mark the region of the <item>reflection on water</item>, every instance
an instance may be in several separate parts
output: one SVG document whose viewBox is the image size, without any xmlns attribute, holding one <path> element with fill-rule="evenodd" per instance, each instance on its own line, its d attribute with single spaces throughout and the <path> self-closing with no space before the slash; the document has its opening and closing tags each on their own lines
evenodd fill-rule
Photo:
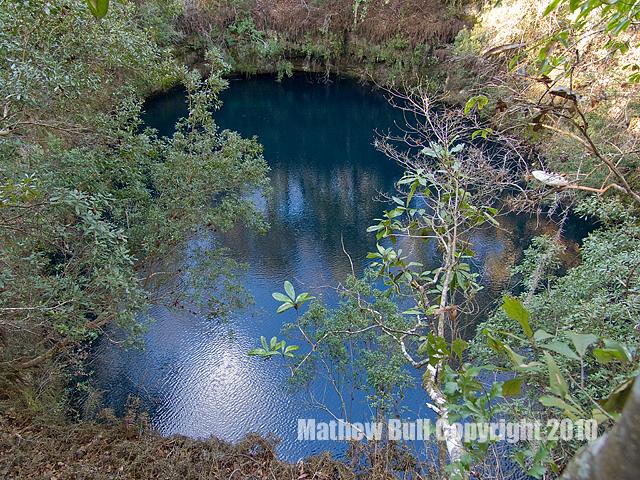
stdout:
<svg viewBox="0 0 640 480">
<path fill-rule="evenodd" d="M 237 258 L 251 265 L 243 283 L 255 298 L 255 307 L 239 313 L 230 325 L 220 325 L 200 315 L 159 306 L 151 309 L 155 323 L 147 334 L 145 351 L 123 351 L 105 342 L 96 357 L 96 383 L 104 390 L 107 402 L 120 410 L 130 394 L 140 396 L 150 411 L 153 424 L 164 434 L 178 433 L 195 437 L 214 435 L 234 441 L 251 431 L 273 432 L 283 440 L 279 450 L 284 459 L 293 460 L 327 449 L 340 453 L 345 446 L 296 441 L 297 418 L 330 419 L 327 413 L 309 405 L 306 395 L 285 392 L 287 372 L 279 362 L 267 362 L 245 355 L 260 335 L 277 335 L 283 322 L 292 321 L 292 311 L 276 316 L 272 291 L 281 290 L 284 279 L 291 279 L 298 289 L 324 296 L 330 303 L 336 301 L 329 287 L 344 279 L 352 269 L 341 242 L 354 260 L 356 270 L 361 273 L 366 263 L 366 253 L 374 248 L 376 239 L 365 230 L 384 208 L 378 193 L 391 191 L 402 171 L 373 148 L 374 130 L 387 131 L 402 117 L 377 93 L 344 79 L 326 85 L 301 75 L 279 83 L 264 77 L 231 81 L 231 88 L 223 94 L 224 106 L 216 116 L 218 124 L 247 136 L 256 135 L 264 147 L 264 155 L 271 167 L 272 194 L 258 201 L 271 228 L 266 235 L 258 235 L 241 225 L 224 235 L 223 240 Z M 486 287 L 479 300 L 480 309 L 487 307 L 505 285 L 511 265 L 518 259 L 536 227 L 536 219 L 505 217 L 500 229 L 484 229 L 473 237 L 478 270 Z M 171 134 L 175 120 L 186 112 L 182 92 L 174 92 L 147 103 L 147 122 L 164 134 Z M 405 415 L 431 417 L 418 387 L 404 398 Z M 367 421 L 372 415 L 359 393 L 353 394 L 347 406 L 353 421 Z M 335 409 L 338 400 L 327 393 L 321 378 L 313 393 Z M 418 254 L 430 265 L 437 264 L 437 251 L 423 246 Z"/>
</svg>

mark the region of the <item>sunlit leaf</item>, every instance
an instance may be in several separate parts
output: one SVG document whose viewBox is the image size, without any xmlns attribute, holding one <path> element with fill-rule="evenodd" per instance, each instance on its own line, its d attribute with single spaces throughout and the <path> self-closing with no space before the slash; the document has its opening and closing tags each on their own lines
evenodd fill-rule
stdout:
<svg viewBox="0 0 640 480">
<path fill-rule="evenodd" d="M 285 295 L 279 292 L 274 292 L 272 295 L 273 298 L 278 301 L 283 302 L 290 302 L 290 298 Z"/>
<path fill-rule="evenodd" d="M 488 103 L 488 98 L 484 95 L 477 95 L 468 99 L 465 105 L 464 110 L 464 115 L 468 115 L 471 110 L 476 106 L 478 110 L 482 110 Z"/>
<path fill-rule="evenodd" d="M 605 364 L 615 360 L 625 363 L 631 361 L 631 355 L 627 348 L 618 342 L 610 339 L 604 339 L 605 348 L 597 348 L 593 350 L 593 354 L 598 362 Z"/>
<path fill-rule="evenodd" d="M 632 390 L 633 385 L 636 378 L 633 378 L 628 380 L 618 387 L 605 399 L 599 402 L 603 409 L 610 413 L 617 413 L 621 412 Z"/>
<path fill-rule="evenodd" d="M 284 303 L 277 308 L 276 313 L 281 313 L 290 309 L 294 307 L 294 304 L 290 302 L 286 303 Z"/>
<path fill-rule="evenodd" d="M 469 344 L 465 340 L 458 338 L 452 342 L 452 346 L 451 347 L 453 352 L 458 356 L 461 361 L 463 352 L 467 349 Z"/>
<path fill-rule="evenodd" d="M 552 337 L 554 336 L 541 329 L 538 329 L 534 334 L 533 339 L 537 342 L 543 341 L 550 338 L 554 338 Z"/>
<path fill-rule="evenodd" d="M 502 307 L 506 314 L 512 319 L 517 321 L 521 326 L 524 332 L 529 339 L 533 338 L 533 332 L 529 323 L 529 313 L 520 300 L 507 294 L 504 298 Z"/>
<path fill-rule="evenodd" d="M 295 291 L 293 285 L 288 280 L 284 282 L 284 288 L 286 293 L 290 298 L 291 300 L 295 300 Z"/>
<path fill-rule="evenodd" d="M 543 16 L 545 16 L 547 15 L 556 9 L 560 3 L 560 0 L 552 0 L 552 1 L 543 12 Z"/>
<path fill-rule="evenodd" d="M 101 19 L 107 14 L 109 5 L 109 0 L 86 0 L 89 9 L 96 19 Z"/>
<path fill-rule="evenodd" d="M 503 349 L 506 351 L 509 358 L 516 368 L 521 366 L 525 364 L 525 357 L 519 354 L 518 354 L 514 351 L 508 346 L 507 345 L 503 345 Z"/>
<path fill-rule="evenodd" d="M 562 399 L 554 396 L 543 396 L 539 398 L 541 404 L 547 407 L 554 407 L 558 408 L 562 410 L 564 414 L 573 419 L 584 417 L 584 412 L 576 407 L 568 403 Z"/>
</svg>

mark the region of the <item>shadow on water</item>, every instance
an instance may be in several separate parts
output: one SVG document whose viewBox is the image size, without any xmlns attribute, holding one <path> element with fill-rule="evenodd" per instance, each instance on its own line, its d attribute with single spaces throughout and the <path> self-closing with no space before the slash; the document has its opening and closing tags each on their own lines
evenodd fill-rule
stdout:
<svg viewBox="0 0 640 480">
<path fill-rule="evenodd" d="M 119 411 L 130 394 L 140 396 L 151 414 L 152 422 L 164 435 L 177 433 L 195 437 L 215 436 L 234 441 L 249 432 L 274 433 L 283 440 L 278 450 L 283 458 L 292 461 L 327 449 L 341 456 L 346 444 L 326 442 L 297 442 L 297 418 L 331 419 L 327 413 L 309 404 L 305 395 L 285 392 L 287 372 L 280 362 L 267 362 L 245 355 L 261 335 L 278 335 L 283 322 L 292 321 L 292 312 L 276 316 L 271 292 L 281 290 L 284 279 L 290 279 L 299 289 L 323 296 L 330 305 L 337 300 L 331 288 L 350 274 L 351 266 L 342 249 L 342 238 L 359 274 L 367 264 L 366 253 L 375 248 L 375 238 L 365 230 L 384 208 L 378 193 L 392 191 L 394 182 L 401 174 L 401 169 L 373 148 L 374 130 L 386 131 L 402 120 L 400 113 L 389 106 L 382 94 L 349 80 L 337 79 L 329 83 L 320 83 L 316 77 L 297 75 L 278 84 L 270 77 L 231 80 L 231 87 L 221 95 L 224 105 L 215 116 L 218 125 L 259 139 L 271 169 L 272 193 L 259 204 L 271 228 L 266 235 L 258 235 L 241 224 L 223 236 L 223 241 L 237 258 L 250 264 L 243 283 L 255 299 L 255 307 L 238 313 L 229 325 L 223 325 L 188 311 L 157 306 L 150 311 L 155 322 L 145 337 L 145 349 L 124 351 L 105 342 L 95 358 L 96 385 L 105 391 L 105 401 Z M 478 270 L 486 287 L 479 301 L 480 309 L 489 310 L 509 279 L 509 271 L 533 236 L 553 227 L 530 218 L 506 217 L 501 229 L 485 229 L 473 237 Z M 145 121 L 164 135 L 171 135 L 176 119 L 186 114 L 183 91 L 176 90 L 146 103 Z M 402 406 L 405 418 L 432 418 L 432 413 L 424 405 L 424 395 L 418 387 L 406 394 Z M 369 421 L 373 413 L 357 391 L 347 401 L 351 421 Z M 337 398 L 329 394 L 321 378 L 313 393 L 337 411 Z M 435 266 L 437 252 L 428 249 L 420 254 Z"/>
</svg>

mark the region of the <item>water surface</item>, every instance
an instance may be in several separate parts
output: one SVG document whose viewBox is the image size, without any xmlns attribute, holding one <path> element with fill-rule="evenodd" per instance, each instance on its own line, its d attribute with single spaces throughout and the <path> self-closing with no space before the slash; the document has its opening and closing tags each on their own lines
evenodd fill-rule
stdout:
<svg viewBox="0 0 640 480">
<path fill-rule="evenodd" d="M 248 432 L 275 433 L 283 440 L 278 450 L 283 458 L 293 461 L 328 448 L 340 456 L 345 445 L 296 441 L 297 418 L 331 419 L 328 413 L 310 404 L 305 393 L 291 394 L 285 388 L 288 372 L 279 361 L 267 362 L 246 355 L 261 335 L 279 335 L 282 322 L 291 322 L 293 313 L 275 315 L 277 305 L 270 293 L 281 290 L 284 279 L 292 280 L 298 290 L 324 296 L 330 304 L 336 300 L 330 289 L 352 271 L 348 257 L 343 252 L 343 243 L 359 273 L 366 266 L 366 254 L 375 247 L 375 238 L 365 230 L 384 208 L 379 192 L 390 192 L 402 170 L 373 149 L 374 130 L 390 130 L 401 118 L 380 93 L 345 79 L 324 83 L 300 74 L 279 84 L 269 77 L 232 80 L 230 88 L 223 94 L 224 105 L 215 117 L 218 124 L 247 136 L 257 135 L 271 169 L 272 194 L 259 202 L 271 229 L 263 237 L 241 225 L 222 238 L 235 257 L 251 265 L 243 281 L 255 299 L 255 306 L 236 315 L 229 324 L 222 324 L 190 310 L 155 306 L 151 312 L 155 322 L 145 338 L 145 350 L 124 352 L 108 343 L 102 346 L 96 359 L 96 380 L 108 403 L 120 411 L 129 395 L 139 396 L 150 411 L 152 422 L 163 434 L 182 434 L 194 437 L 216 436 L 236 441 Z M 486 229 L 474 237 L 477 267 L 487 288 L 480 307 L 491 308 L 489 300 L 499 294 L 509 276 L 509 270 L 534 232 L 535 219 L 506 218 L 502 230 Z M 176 91 L 146 103 L 146 122 L 166 135 L 171 135 L 176 120 L 186 113 L 183 92 Z M 407 394 L 403 404 L 407 416 L 433 417 L 424 405 L 425 395 L 417 388 Z M 347 402 L 352 421 L 368 421 L 373 414 L 357 391 Z M 339 415 L 337 400 L 320 377 L 312 392 Z M 436 265 L 438 252 L 427 249 L 420 254 Z M 191 246 L 176 255 L 186 255 Z"/>
</svg>

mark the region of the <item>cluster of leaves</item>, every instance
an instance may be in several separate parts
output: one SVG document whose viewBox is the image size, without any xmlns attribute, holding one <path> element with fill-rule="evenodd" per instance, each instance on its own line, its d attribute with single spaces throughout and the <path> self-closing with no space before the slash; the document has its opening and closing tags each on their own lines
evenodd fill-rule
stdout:
<svg viewBox="0 0 640 480">
<path fill-rule="evenodd" d="M 363 282 L 351 280 L 343 292 L 345 301 L 332 312 L 317 302 L 291 326 L 291 332 L 300 331 L 312 350 L 294 370 L 310 381 L 319 367 L 330 365 L 333 385 L 341 388 L 346 378 L 369 389 L 371 403 L 387 412 L 411 381 L 406 366 L 425 368 L 423 382 L 429 394 L 441 392 L 446 400 L 433 408 L 438 412 L 445 410 L 450 421 L 484 422 L 516 412 L 506 399 L 531 394 L 542 419 L 560 413 L 571 419 L 597 418 L 612 421 L 620 410 L 634 376 L 637 342 L 621 341 L 637 323 L 638 295 L 635 252 L 639 235 L 633 221 L 593 233 L 583 244 L 583 263 L 563 277 L 557 277 L 559 248 L 550 237 L 538 237 L 526 254 L 523 264 L 514 270 L 529 284 L 527 309 L 519 298 L 506 296 L 501 310 L 480 328 L 472 349 L 464 339 L 443 336 L 434 318 L 442 320 L 450 303 L 458 307 L 480 287 L 468 264 L 472 256 L 468 242 L 455 235 L 494 222 L 497 211 L 485 203 L 478 187 L 470 195 L 467 180 L 474 177 L 465 169 L 465 146 L 455 139 L 450 142 L 433 142 L 419 148 L 418 162 L 387 148 L 408 167 L 392 200 L 393 206 L 368 229 L 377 236 L 377 250 L 368 255 L 373 261 L 370 273 L 382 278 L 388 288 L 384 293 L 373 290 Z M 516 451 L 514 458 L 529 475 L 541 479 L 549 469 L 559 472 L 554 453 L 559 445 L 553 438 Z M 444 253 L 442 266 L 428 270 L 395 247 L 399 236 L 438 242 Z M 462 477 L 486 457 L 493 442 L 487 439 L 465 443 L 463 456 L 446 467 L 450 478 Z M 298 299 L 291 285 L 285 285 L 286 294 L 274 293 L 282 311 L 297 307 Z M 281 355 L 283 349 L 275 337 L 269 346 L 264 339 L 261 356 Z M 498 373 L 514 377 L 501 381 L 486 382 L 487 377 Z M 403 313 L 398 305 L 406 305 L 408 296 L 416 305 Z M 514 321 L 524 335 L 514 334 Z M 468 109 L 479 107 L 480 99 Z M 593 322 L 601 311 L 600 323 Z"/>
<path fill-rule="evenodd" d="M 328 310 L 320 300 L 312 302 L 307 312 L 301 313 L 301 306 L 316 298 L 305 292 L 297 295 L 290 281 L 284 281 L 284 293 L 274 292 L 272 297 L 281 303 L 276 312 L 281 313 L 294 308 L 297 316 L 295 322 L 285 325 L 285 330 L 291 336 L 302 333 L 298 341 L 306 342 L 314 354 L 305 356 L 302 360 L 293 353 L 299 349 L 298 345 L 287 345 L 285 341 L 273 336 L 268 344 L 264 336 L 260 338 L 261 346 L 250 350 L 247 354 L 267 359 L 279 356 L 295 358 L 293 383 L 304 384 L 317 380 L 320 373 L 328 377 L 334 386 L 361 390 L 366 392 L 371 405 L 384 408 L 394 405 L 404 389 L 414 384 L 415 378 L 407 372 L 405 361 L 388 337 L 377 335 L 374 331 L 366 328 L 371 322 L 371 317 L 359 305 L 360 294 L 372 300 L 378 311 L 385 311 L 390 317 L 390 324 L 403 329 L 406 325 L 396 306 L 385 293 L 375 289 L 371 284 L 374 274 L 371 270 L 363 280 L 347 279 L 347 288 L 341 292 L 342 300 L 336 309 Z M 345 332 L 351 332 L 349 343 L 344 344 Z"/>
<path fill-rule="evenodd" d="M 420 304 L 417 308 L 426 315 L 432 315 L 439 304 L 438 298 L 444 290 L 462 293 L 469 298 L 482 288 L 477 281 L 477 274 L 473 272 L 470 263 L 472 252 L 468 243 L 464 238 L 464 232 L 488 223 L 495 224 L 496 208 L 488 205 L 477 205 L 467 183 L 469 176 L 461 160 L 465 144 L 454 140 L 448 145 L 431 142 L 421 149 L 421 154 L 438 162 L 439 168 L 432 169 L 421 166 L 409 169 L 398 182 L 398 196 L 392 197 L 394 208 L 384 212 L 383 218 L 376 219 L 377 223 L 368 228 L 368 232 L 375 232 L 377 240 L 390 239 L 392 246 L 377 245 L 377 252 L 369 253 L 368 258 L 376 259 L 370 266 L 376 269 L 387 285 L 393 286 L 398 293 L 403 285 L 415 289 L 418 284 L 431 287 L 425 293 L 435 294 L 434 301 L 428 305 Z M 454 229 L 460 236 L 449 251 L 451 258 L 444 260 L 446 264 L 433 270 L 427 270 L 422 263 L 410 260 L 400 249 L 393 248 L 398 236 L 413 236 L 426 241 L 435 240 L 442 248 L 447 248 L 447 242 L 454 238 Z M 451 275 L 443 275 L 445 267 L 451 269 Z"/>
<path fill-rule="evenodd" d="M 285 340 L 278 341 L 277 337 L 272 337 L 268 344 L 265 337 L 261 335 L 260 343 L 261 341 L 261 347 L 252 349 L 247 354 L 251 356 L 258 356 L 267 359 L 279 355 L 286 357 L 293 357 L 295 356 L 294 352 L 300 348 L 298 346 L 292 345 L 287 346 Z"/>
<path fill-rule="evenodd" d="M 343 394 L 351 394 L 348 389 L 359 390 L 366 393 L 370 405 L 382 413 L 391 414 L 398 406 L 398 400 L 403 398 L 405 391 L 415 385 L 416 377 L 408 368 L 395 340 L 372 326 L 380 321 L 378 315 L 382 315 L 384 323 L 389 329 L 405 330 L 410 323 L 388 291 L 382 291 L 375 287 L 376 273 L 368 270 L 362 279 L 348 278 L 341 293 L 341 301 L 336 309 L 330 309 L 316 301 L 302 318 L 300 323 L 306 332 L 312 332 L 314 341 L 321 340 L 313 357 L 298 374 L 303 379 L 312 379 L 317 377 L 330 364 L 336 369 L 330 374 L 344 390 Z M 363 301 L 371 308 L 363 308 Z"/>
<path fill-rule="evenodd" d="M 170 280 L 217 278 L 235 269 L 223 256 L 207 264 L 209 277 L 186 273 L 173 256 L 195 232 L 204 235 L 233 226 L 239 220 L 260 228 L 263 222 L 245 193 L 266 187 L 268 169 L 259 144 L 217 127 L 211 114 L 226 83 L 222 76 L 226 68 L 217 52 L 207 56 L 212 73 L 207 79 L 176 64 L 169 52 L 157 44 L 134 3 L 112 4 L 108 15 L 99 22 L 90 15 L 80 0 L 40 2 L 3 3 L 0 7 L 2 66 L 0 77 L 0 101 L 2 105 L 0 153 L 0 336 L 9 339 L 2 351 L 3 360 L 18 369 L 35 367 L 73 351 L 78 342 L 94 337 L 110 325 L 119 324 L 135 334 L 145 325 L 139 315 L 151 301 L 174 302 L 155 288 Z M 162 88 L 179 80 L 187 89 L 188 116 L 179 122 L 172 138 L 159 138 L 154 131 L 141 129 L 142 97 L 153 88 Z M 232 298 L 229 304 L 212 302 L 220 316 L 237 304 Z"/>
<path fill-rule="evenodd" d="M 104 136 L 121 127 L 115 121 L 118 116 L 104 115 L 104 107 L 113 103 L 114 99 L 130 100 L 134 92 L 143 93 L 175 82 L 180 72 L 168 51 L 157 46 L 154 32 L 146 27 L 146 18 L 138 16 L 136 5 L 129 3 L 112 5 L 108 20 L 97 22 L 80 0 L 57 0 L 52 2 L 37 1 L 4 3 L 0 9 L 0 23 L 3 27 L 0 33 L 0 63 L 2 114 L 0 118 L 0 129 L 4 134 L 29 132 L 31 136 L 37 128 L 46 129 L 68 139 L 92 132 L 102 136 L 98 141 L 105 142 Z"/>
<path fill-rule="evenodd" d="M 549 377 L 549 391 L 556 396 L 543 396 L 538 399 L 544 406 L 560 408 L 568 416 L 573 419 L 585 418 L 586 414 L 584 409 L 580 407 L 577 400 L 571 397 L 569 383 L 563 375 L 553 354 L 561 355 L 565 360 L 576 362 L 580 369 L 580 379 L 573 382 L 578 386 L 584 386 L 586 374 L 584 365 L 588 362 L 587 353 L 590 347 L 601 342 L 603 346 L 592 349 L 593 358 L 601 365 L 616 361 L 625 364 L 630 364 L 633 358 L 627 347 L 617 341 L 607 338 L 601 339 L 596 335 L 588 333 L 567 332 L 566 336 L 570 344 L 556 339 L 555 336 L 542 329 L 532 330 L 529 320 L 529 313 L 524 307 L 521 301 L 514 297 L 507 296 L 504 300 L 503 309 L 509 318 L 518 322 L 527 339 L 534 354 L 541 352 Z M 521 372 L 528 372 L 537 370 L 544 365 L 538 361 L 526 363 L 525 357 L 517 353 L 504 342 L 485 329 L 483 333 L 487 338 L 490 347 L 497 352 L 505 352 L 512 363 L 513 368 Z M 601 419 L 600 410 L 594 410 L 594 415 Z M 509 337 L 520 341 L 524 340 L 509 333 Z M 508 332 L 496 332 L 503 335 Z"/>
<path fill-rule="evenodd" d="M 297 312 L 301 306 L 308 301 L 313 299 L 314 297 L 305 292 L 302 293 L 296 296 L 295 290 L 291 282 L 285 280 L 284 285 L 285 294 L 278 292 L 274 292 L 272 295 L 275 300 L 282 302 L 282 304 L 277 308 L 277 313 L 281 313 L 293 307 Z"/>
<path fill-rule="evenodd" d="M 276 336 L 272 337 L 268 345 L 265 337 L 262 335 L 260 340 L 262 347 L 252 349 L 247 354 L 251 356 L 258 356 L 267 359 L 277 355 L 281 355 L 285 357 L 295 357 L 294 352 L 298 350 L 300 346 L 294 345 L 287 346 L 285 340 L 278 341 Z M 277 309 L 277 313 L 282 313 L 292 308 L 298 313 L 302 305 L 315 298 L 305 292 L 297 295 L 293 286 L 290 281 L 286 280 L 283 285 L 285 293 L 275 292 L 272 295 L 276 301 L 283 302 Z"/>
<path fill-rule="evenodd" d="M 277 74 L 277 80 L 281 81 L 285 76 L 289 77 L 293 75 L 293 64 L 288 60 L 287 43 L 283 37 L 276 32 L 259 30 L 249 12 L 243 12 L 238 15 L 225 31 L 224 42 L 225 48 L 229 52 L 236 70 L 254 74 L 264 70 L 275 70 Z"/>
<path fill-rule="evenodd" d="M 432 68 L 437 65 L 438 61 L 431 53 L 430 45 L 423 43 L 413 45 L 400 32 L 392 38 L 378 44 L 367 41 L 354 42 L 353 51 L 353 58 L 363 66 L 365 75 L 380 79 L 381 84 L 400 86 L 403 82 L 412 83 L 423 83 L 434 90 L 440 86 L 441 80 L 438 76 L 437 68 Z"/>
<path fill-rule="evenodd" d="M 447 364 L 444 368 L 442 378 L 443 391 L 446 396 L 450 420 L 454 422 L 475 422 L 481 424 L 486 424 L 496 419 L 499 415 L 503 414 L 503 399 L 520 394 L 521 383 L 519 379 L 513 379 L 502 381 L 493 381 L 488 384 L 485 380 L 487 373 L 491 373 L 492 367 L 488 365 L 475 365 L 470 362 L 465 362 L 457 368 L 453 368 Z M 476 465 L 484 460 L 490 448 L 496 444 L 496 440 L 490 436 L 480 437 L 464 443 L 465 452 L 459 461 L 447 466 L 447 471 L 455 478 L 464 478 L 461 472 L 468 472 Z M 467 349 L 465 345 L 455 353 L 462 362 L 462 352 Z"/>
<path fill-rule="evenodd" d="M 518 376 L 529 387 L 523 391 L 541 412 L 543 418 L 559 413 L 569 418 L 593 418 L 606 424 L 615 419 L 623 406 L 630 384 L 637 374 L 637 352 L 639 346 L 635 336 L 628 333 L 637 329 L 638 307 L 638 277 L 635 273 L 638 263 L 635 253 L 638 243 L 638 228 L 627 219 L 624 223 L 595 231 L 584 240 L 582 264 L 567 271 L 564 276 L 557 277 L 555 268 L 545 269 L 535 283 L 547 287 L 527 290 L 527 308 L 517 298 L 506 297 L 502 310 L 478 328 L 478 339 L 473 342 L 471 353 L 480 361 L 494 359 L 495 353 L 506 360 L 505 368 L 518 372 Z M 531 267 L 536 263 L 549 261 L 550 238 L 545 237 L 526 254 L 522 268 L 518 269 L 525 282 L 531 285 L 530 276 L 536 274 Z M 553 447 L 547 454 L 537 457 L 537 467 L 552 467 Z M 520 415 L 518 405 L 514 403 L 504 410 L 507 414 Z M 525 337 L 513 334 L 513 322 L 517 322 Z M 571 442 L 562 448 L 574 451 L 580 446 Z M 536 452 L 528 456 L 531 462 Z M 545 396 L 538 393 L 547 390 Z"/>
<path fill-rule="evenodd" d="M 396 303 L 386 292 L 375 288 L 377 274 L 369 269 L 361 279 L 348 278 L 340 295 L 339 306 L 330 309 L 319 300 L 313 302 L 306 313 L 301 316 L 297 324 L 291 324 L 285 327 L 289 335 L 297 335 L 301 342 L 311 341 L 312 355 L 296 369 L 294 381 L 301 384 L 313 382 L 320 378 L 328 379 L 333 388 L 338 387 L 341 395 L 352 395 L 355 389 L 365 393 L 371 406 L 389 414 L 398 407 L 398 400 L 402 398 L 405 391 L 415 385 L 416 377 L 409 371 L 394 339 L 372 327 L 377 321 L 377 316 L 382 313 L 386 326 L 400 330 L 407 328 L 409 324 Z M 309 338 L 300 337 L 300 327 Z M 371 308 L 363 308 L 364 299 Z"/>
<path fill-rule="evenodd" d="M 579 29 L 583 29 L 587 28 L 592 14 L 597 15 L 604 26 L 604 32 L 608 33 L 615 36 L 621 33 L 640 20 L 640 6 L 632 2 L 628 2 L 620 0 L 609 1 L 595 0 L 552 0 L 542 14 L 547 15 L 556 10 L 562 8 L 567 8 L 572 13 L 576 13 L 575 17 L 573 27 Z"/>
<path fill-rule="evenodd" d="M 619 412 L 632 378 L 637 374 L 634 364 L 637 341 L 626 347 L 623 338 L 637 323 L 637 261 L 633 257 L 638 237 L 634 221 L 594 233 L 583 245 L 584 263 L 557 279 L 559 248 L 548 236 L 537 239 L 517 271 L 528 284 L 529 307 L 534 308 L 539 328 L 533 332 L 529 311 L 518 298 L 507 296 L 498 317 L 518 324 L 525 337 L 514 334 L 512 326 L 488 324 L 481 326 L 482 340 L 493 354 L 480 356 L 477 347 L 471 351 L 472 364 L 462 363 L 466 342 L 435 335 L 433 331 L 421 339 L 423 343 L 417 351 L 432 368 L 425 371 L 425 383 L 433 388 L 434 378 L 442 382 L 437 386 L 447 396 L 447 411 L 454 418 L 484 421 L 499 412 L 509 415 L 513 412 L 507 402 L 496 410 L 491 401 L 501 396 L 520 395 L 523 384 L 535 387 L 526 391 L 537 393 L 546 389 L 548 394 L 535 398 L 536 408 L 542 408 L 545 416 L 559 412 L 573 419 L 594 418 L 611 420 Z M 408 172 L 400 183 L 407 185 L 408 192 L 403 199 L 393 198 L 396 205 L 370 229 L 379 239 L 390 238 L 393 244 L 397 234 L 427 238 L 445 237 L 453 226 L 470 230 L 492 220 L 497 211 L 470 202 L 479 198 L 477 194 L 467 197 L 461 187 L 465 182 L 464 159 L 460 154 L 463 146 L 455 141 L 448 144 L 432 143 L 420 152 L 438 162 L 424 173 L 417 170 Z M 424 297 L 437 291 L 424 288 L 435 283 L 429 271 L 424 279 L 420 274 L 421 265 L 405 260 L 401 251 L 378 245 L 378 252 L 371 254 L 386 281 L 400 292 L 399 284 L 418 298 L 417 307 L 405 313 L 426 317 L 435 313 L 433 307 L 425 308 Z M 550 440 L 519 452 L 518 461 L 529 475 L 541 478 L 549 468 L 559 470 L 553 460 L 556 443 Z M 487 453 L 486 441 L 465 445 L 465 452 L 461 459 L 448 466 L 451 476 L 467 471 Z M 516 372 L 518 376 L 505 382 L 492 382 L 487 386 L 476 379 L 483 372 Z M 456 261 L 448 266 L 454 277 L 446 280 L 452 292 L 469 290 L 463 282 L 458 282 L 457 256 Z M 479 96 L 469 100 L 466 113 L 486 105 L 486 98 Z M 491 366 L 496 353 L 507 361 L 503 365 Z M 435 191 L 444 205 L 428 204 Z M 458 247 L 460 256 L 470 256 L 462 242 Z M 598 311 L 597 304 L 602 314 L 599 324 L 593 321 Z M 410 229 L 403 230 L 405 217 L 410 219 Z M 443 371 L 442 379 L 433 376 L 437 371 Z M 428 206 L 422 210 L 420 200 Z M 538 317 L 543 309 L 547 316 Z M 435 217 L 443 222 L 429 221 Z M 540 284 L 547 288 L 540 292 Z M 599 403 L 593 399 L 607 399 Z"/>
<path fill-rule="evenodd" d="M 591 409 L 581 404 L 577 392 L 584 390 L 587 379 L 585 367 L 589 361 L 588 353 L 591 349 L 592 359 L 602 366 L 614 362 L 631 366 L 634 357 L 626 346 L 614 340 L 599 337 L 590 333 L 567 332 L 566 337 L 570 343 L 557 340 L 555 336 L 541 329 L 533 332 L 529 320 L 529 312 L 518 298 L 506 296 L 504 301 L 503 310 L 510 319 L 518 322 L 529 343 L 531 362 L 525 364 L 525 357 L 514 352 L 506 343 L 515 339 L 519 344 L 523 339 L 507 332 L 495 332 L 500 336 L 509 337 L 506 341 L 499 340 L 486 328 L 482 333 L 487 337 L 489 345 L 495 352 L 505 352 L 518 376 L 512 381 L 529 382 L 532 378 L 536 388 L 546 388 L 549 394 L 536 397 L 539 403 L 552 411 L 556 411 L 573 420 L 593 418 L 601 422 L 614 419 L 621 412 L 633 381 L 637 372 L 622 384 L 609 392 L 605 398 L 598 402 L 588 395 Z M 541 479 L 549 467 L 556 473 L 561 469 L 553 459 L 553 450 L 556 446 L 555 442 L 547 441 L 547 445 L 535 452 L 529 449 L 520 450 L 518 461 L 521 465 L 529 464 L 528 474 Z M 564 365 L 570 372 L 572 364 L 580 368 L 579 379 L 569 376 L 569 381 L 559 365 Z M 547 382 L 542 381 L 539 374 L 546 371 L 547 375 Z M 589 348 L 599 344 L 604 345 L 599 347 Z"/>
<path fill-rule="evenodd" d="M 627 1 L 573 0 L 517 0 L 488 8 L 470 32 L 461 33 L 459 40 L 461 65 L 465 62 L 463 55 L 470 50 L 494 59 L 488 65 L 478 61 L 474 79 L 470 75 L 465 81 L 476 85 L 475 93 L 482 90 L 496 107 L 490 110 L 494 126 L 519 129 L 538 142 L 542 134 L 546 141 L 540 142 L 541 152 L 546 156 L 542 169 L 563 173 L 577 185 L 603 190 L 613 178 L 624 187 L 616 189 L 639 201 L 634 192 L 636 180 L 631 172 L 638 166 L 636 137 L 628 125 L 636 120 L 637 90 L 629 85 L 640 81 L 640 67 L 637 63 L 638 36 L 635 28 L 640 14 L 638 5 Z M 517 7 L 523 12 L 514 25 L 509 22 L 504 12 Z M 624 119 L 610 114 L 619 105 L 626 105 Z M 539 22 L 531 20 L 541 11 L 545 17 Z M 508 65 L 509 72 L 504 72 L 502 60 Z M 607 92 L 606 97 L 594 92 Z M 494 34 L 499 40 L 492 41 Z"/>
</svg>

